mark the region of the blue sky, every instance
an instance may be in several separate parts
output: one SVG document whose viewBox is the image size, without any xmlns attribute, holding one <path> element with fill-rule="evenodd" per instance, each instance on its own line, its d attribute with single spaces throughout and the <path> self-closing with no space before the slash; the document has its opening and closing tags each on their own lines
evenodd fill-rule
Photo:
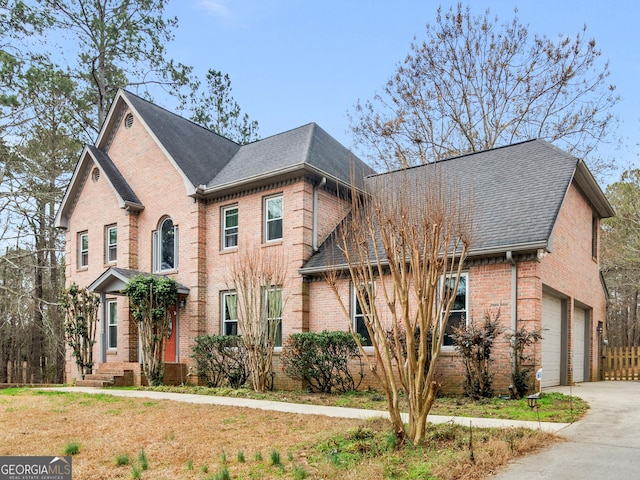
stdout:
<svg viewBox="0 0 640 480">
<path fill-rule="evenodd" d="M 180 19 L 175 41 L 169 47 L 169 57 L 193 66 L 202 76 L 210 67 L 230 75 L 234 97 L 251 119 L 259 121 L 259 135 L 264 138 L 314 121 L 347 147 L 352 147 L 347 114 L 359 99 L 370 99 L 383 85 L 409 51 L 413 37 L 423 38 L 426 23 L 434 23 L 438 5 L 446 10 L 457 2 L 439 2 L 408 0 L 322 0 L 174 0 L 168 4 L 167 13 Z M 512 1 L 470 2 L 473 13 L 480 14 L 487 8 L 502 20 L 510 20 L 517 5 L 521 22 L 529 25 L 530 33 L 544 34 L 552 38 L 559 34 L 576 35 L 586 23 L 588 37 L 594 38 L 603 53 L 602 58 L 610 61 L 611 81 L 622 99 L 616 111 L 622 123 L 619 132 L 627 146 L 615 153 L 621 168 L 638 165 L 640 122 L 640 24 L 640 2 L 629 0 L 607 2 L 588 0 L 522 0 L 518 3 Z"/>
</svg>

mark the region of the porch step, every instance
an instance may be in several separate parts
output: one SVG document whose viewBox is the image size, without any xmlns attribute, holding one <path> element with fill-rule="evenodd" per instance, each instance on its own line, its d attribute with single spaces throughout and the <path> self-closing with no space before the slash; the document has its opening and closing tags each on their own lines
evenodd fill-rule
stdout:
<svg viewBox="0 0 640 480">
<path fill-rule="evenodd" d="M 84 379 L 76 381 L 76 386 L 95 387 L 102 388 L 110 386 L 130 386 L 134 385 L 134 379 L 133 370 L 126 370 L 110 369 L 110 371 L 106 371 L 102 368 L 99 368 L 97 372 L 92 374 L 86 375 Z"/>
<path fill-rule="evenodd" d="M 94 380 L 86 378 L 84 379 L 80 379 L 76 380 L 75 386 L 84 387 L 88 387 L 103 388 L 108 387 L 113 385 L 113 383 L 109 381 L 98 380 Z"/>
</svg>

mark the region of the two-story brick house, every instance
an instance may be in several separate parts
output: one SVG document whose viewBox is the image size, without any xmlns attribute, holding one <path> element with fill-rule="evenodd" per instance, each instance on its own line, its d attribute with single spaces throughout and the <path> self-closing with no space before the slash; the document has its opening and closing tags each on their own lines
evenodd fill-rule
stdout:
<svg viewBox="0 0 640 480">
<path fill-rule="evenodd" d="M 213 133 L 128 92 L 119 91 L 95 145 L 84 149 L 57 215 L 56 225 L 66 230 L 66 282 L 88 287 L 102 296 L 100 335 L 95 350 L 98 372 L 132 370 L 133 381 L 139 382 L 139 350 L 136 325 L 129 318 L 127 300 L 120 293 L 127 280 L 138 271 L 166 275 L 180 283 L 180 301 L 176 305 L 166 357 L 168 382 L 185 383 L 193 339 L 199 334 L 234 334 L 238 326 L 225 306 L 231 296 L 225 275 L 244 245 L 258 246 L 264 253 L 282 254 L 287 261 L 286 308 L 282 314 L 281 341 L 294 332 L 329 329 L 347 330 L 347 322 L 321 276 L 334 245 L 326 240 L 349 210 L 338 190 L 346 191 L 353 180 L 362 186 L 372 170 L 318 126 L 311 124 L 243 146 Z M 536 362 L 544 366 L 546 385 L 597 379 L 597 326 L 604 321 L 605 293 L 598 270 L 598 220 L 614 213 L 584 163 L 542 141 L 537 140 L 441 162 L 462 182 L 475 190 L 479 205 L 478 234 L 464 274 L 465 304 L 457 318 L 479 318 L 486 308 L 500 306 L 505 327 L 523 324 L 545 328 L 544 340 L 536 352 Z M 440 369 L 444 385 L 457 382 L 462 372 L 453 352 L 446 352 Z M 497 369 L 509 374 L 509 347 L 503 341 Z M 352 321 L 362 329 L 355 300 L 351 299 Z M 67 362 L 68 380 L 77 377 L 74 362 Z M 276 368 L 276 385 L 286 385 L 286 380 Z M 351 296 L 349 282 L 344 280 L 344 296 Z M 506 379 L 496 386 L 505 388 Z"/>
</svg>

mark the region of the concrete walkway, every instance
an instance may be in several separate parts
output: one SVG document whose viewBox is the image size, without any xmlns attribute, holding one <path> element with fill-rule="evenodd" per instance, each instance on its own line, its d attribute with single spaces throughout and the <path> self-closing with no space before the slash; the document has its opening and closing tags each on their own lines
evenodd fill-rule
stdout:
<svg viewBox="0 0 640 480">
<path fill-rule="evenodd" d="M 132 390 L 103 389 L 88 387 L 57 387 L 52 390 L 96 394 L 103 394 L 126 397 L 148 398 L 158 400 L 168 400 L 192 403 L 231 406 L 300 414 L 312 414 L 340 418 L 363 419 L 389 416 L 386 411 L 365 410 L 361 409 L 303 404 L 241 398 L 152 391 Z M 495 419 L 429 415 L 428 421 L 432 423 L 442 423 L 451 422 L 462 425 L 467 426 L 471 423 L 473 427 L 485 428 L 522 427 L 532 429 L 540 429 L 553 433 L 558 432 L 570 425 L 566 423 L 554 423 L 542 422 L 539 426 L 538 422 Z M 405 422 L 409 419 L 405 416 Z"/>
<path fill-rule="evenodd" d="M 584 383 L 571 387 L 559 387 L 552 390 L 581 397 L 592 406 L 584 418 L 560 431 L 560 435 L 568 441 L 554 445 L 537 454 L 520 459 L 512 463 L 509 467 L 492 478 L 492 480 L 538 480 L 542 479 L 565 480 L 633 480 L 640 479 L 640 382 L 635 381 L 627 382 L 604 382 Z"/>
</svg>

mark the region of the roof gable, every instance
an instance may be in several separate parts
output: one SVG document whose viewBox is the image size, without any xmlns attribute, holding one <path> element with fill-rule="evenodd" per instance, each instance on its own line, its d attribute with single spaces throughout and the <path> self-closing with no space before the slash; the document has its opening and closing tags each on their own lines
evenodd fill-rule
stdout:
<svg viewBox="0 0 640 480">
<path fill-rule="evenodd" d="M 113 191 L 120 208 L 138 211 L 145 209 L 137 196 L 108 155 L 93 146 L 86 146 L 81 155 L 57 213 L 54 224 L 56 228 L 68 228 L 69 220 L 81 192 L 94 165 L 99 168 L 101 176 L 103 176 Z"/>
<path fill-rule="evenodd" d="M 207 184 L 229 162 L 240 146 L 234 142 L 167 110 L 124 90 L 119 90 L 115 98 L 96 145 L 100 149 L 108 152 L 109 145 L 115 131 L 120 127 L 123 111 L 128 107 L 133 111 L 138 119 L 145 125 L 148 132 L 183 178 L 188 194 L 192 194 L 198 186 Z"/>
<path fill-rule="evenodd" d="M 361 187 L 364 176 L 374 173 L 372 169 L 315 123 L 311 123 L 304 126 L 242 146 L 224 169 L 209 182 L 203 192 L 208 193 L 214 191 L 303 169 L 310 170 L 344 184 L 349 184 L 352 176 L 357 179 Z"/>
</svg>

